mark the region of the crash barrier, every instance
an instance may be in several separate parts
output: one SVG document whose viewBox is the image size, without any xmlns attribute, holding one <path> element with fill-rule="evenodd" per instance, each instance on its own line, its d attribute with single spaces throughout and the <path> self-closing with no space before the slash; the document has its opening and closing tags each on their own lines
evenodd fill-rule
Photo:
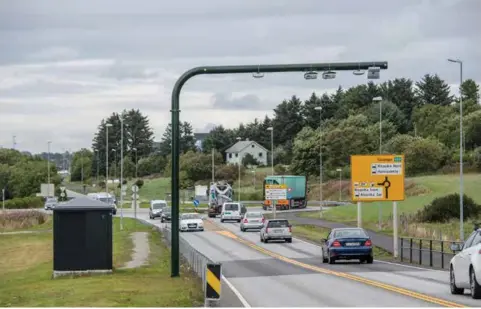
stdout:
<svg viewBox="0 0 481 309">
<path fill-rule="evenodd" d="M 187 261 L 191 268 L 202 280 L 202 287 L 205 297 L 206 306 L 211 307 L 217 307 L 220 299 L 221 291 L 220 287 L 221 281 L 221 269 L 220 264 L 216 263 L 197 250 L 181 237 L 179 237 L 179 249 L 181 256 Z M 162 233 L 166 241 L 171 245 L 171 230 L 167 228 L 162 229 L 158 228 Z"/>
<path fill-rule="evenodd" d="M 437 268 L 448 269 L 451 258 L 456 254 L 450 248 L 450 244 L 462 244 L 462 242 L 447 241 L 430 239 L 407 237 L 400 237 L 400 258 L 401 262 L 406 262 Z"/>
</svg>

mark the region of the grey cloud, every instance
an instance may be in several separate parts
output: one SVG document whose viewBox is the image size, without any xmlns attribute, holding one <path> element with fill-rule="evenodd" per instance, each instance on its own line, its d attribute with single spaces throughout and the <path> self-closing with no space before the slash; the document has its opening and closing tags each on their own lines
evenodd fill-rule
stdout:
<svg viewBox="0 0 481 309">
<path fill-rule="evenodd" d="M 258 96 L 251 94 L 244 95 L 240 97 L 230 97 L 225 93 L 216 93 L 212 98 L 212 108 L 216 109 L 220 109 L 239 110 L 253 110 L 251 111 L 260 110 L 271 110 L 273 106 L 272 102 L 263 102 Z"/>
<path fill-rule="evenodd" d="M 115 63 L 100 74 L 101 78 L 102 77 L 114 78 L 118 80 L 135 79 L 149 79 L 154 78 L 158 76 L 158 72 L 149 71 L 148 69 L 144 68 L 134 65 L 125 64 L 120 61 L 118 61 Z"/>
</svg>

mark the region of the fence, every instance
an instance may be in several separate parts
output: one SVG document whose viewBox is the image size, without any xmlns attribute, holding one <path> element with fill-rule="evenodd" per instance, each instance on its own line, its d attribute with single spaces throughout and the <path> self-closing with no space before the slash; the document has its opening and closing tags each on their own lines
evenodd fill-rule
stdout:
<svg viewBox="0 0 481 309">
<path fill-rule="evenodd" d="M 186 241 L 181 237 L 179 237 L 179 249 L 180 253 L 189 265 L 192 271 L 193 271 L 201 278 L 202 282 L 202 288 L 205 293 L 206 279 L 206 269 L 208 263 L 214 263 L 213 261 L 194 248 Z M 166 228 L 160 230 L 161 231 L 166 241 L 171 245 L 171 230 Z"/>
<path fill-rule="evenodd" d="M 450 259 L 456 254 L 450 250 L 450 245 L 454 243 L 463 243 L 459 242 L 438 240 L 407 237 L 400 237 L 400 258 L 401 262 L 406 261 L 410 263 L 414 263 L 425 266 L 445 269 L 449 268 Z"/>
</svg>

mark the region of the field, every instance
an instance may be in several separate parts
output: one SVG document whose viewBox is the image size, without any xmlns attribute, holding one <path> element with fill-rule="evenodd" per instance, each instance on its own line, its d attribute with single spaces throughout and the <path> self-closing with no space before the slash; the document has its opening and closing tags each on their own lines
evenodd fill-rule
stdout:
<svg viewBox="0 0 481 309">
<path fill-rule="evenodd" d="M 398 203 L 398 212 L 400 216 L 400 224 L 404 225 L 404 234 L 418 237 L 456 239 L 459 235 L 459 223 L 455 220 L 451 223 L 441 225 L 437 224 L 426 224 L 414 225 L 407 222 L 403 222 L 403 215 L 411 214 L 428 204 L 435 198 L 452 193 L 459 193 L 459 175 L 437 175 L 412 178 L 406 181 L 412 182 L 414 186 L 411 185 L 406 191 L 406 200 Z M 378 230 L 378 224 L 379 206 L 382 210 L 383 232 L 388 233 L 392 233 L 392 202 L 373 202 L 371 203 L 363 203 L 362 208 L 362 217 L 364 227 L 374 230 Z M 357 205 L 349 205 L 332 208 L 324 212 L 323 217 L 325 220 L 357 225 Z M 477 174 L 466 174 L 464 177 L 464 190 L 465 194 L 474 199 L 477 203 L 481 204 L 481 175 Z M 303 217 L 319 218 L 319 212 L 303 213 Z M 465 224 L 465 234 L 472 231 L 472 224 Z"/>
<path fill-rule="evenodd" d="M 6 235 L 0 235 L 0 246 L 2 250 L 0 257 L 0 307 L 185 307 L 201 307 L 203 298 L 200 280 L 183 269 L 180 278 L 170 278 L 170 254 L 168 248 L 163 244 L 160 234 L 149 227 L 129 218 L 124 218 L 124 230 L 119 232 L 119 220 L 114 218 L 114 265 L 118 268 L 131 259 L 133 244 L 129 234 L 135 231 L 148 231 L 151 252 L 148 266 L 135 269 L 116 269 L 113 274 L 52 279 L 52 232 L 41 233 Z M 48 220 L 42 228 L 47 228 L 51 225 Z"/>
</svg>

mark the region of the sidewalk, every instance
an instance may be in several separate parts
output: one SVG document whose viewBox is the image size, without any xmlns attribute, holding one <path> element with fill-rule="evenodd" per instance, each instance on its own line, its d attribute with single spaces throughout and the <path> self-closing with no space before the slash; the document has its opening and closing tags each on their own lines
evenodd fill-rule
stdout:
<svg viewBox="0 0 481 309">
<path fill-rule="evenodd" d="M 289 219 L 300 224 L 318 226 L 331 229 L 334 228 L 339 228 L 354 227 L 341 223 L 333 222 L 320 219 L 298 217 L 296 213 L 285 213 L 284 216 Z M 392 254 L 394 253 L 393 246 L 393 237 L 366 229 L 374 245 Z M 442 264 L 444 264 L 444 269 L 449 268 L 449 261 L 455 255 L 449 252 L 449 248 L 445 247 L 444 261 L 442 257 L 442 253 L 433 251 L 432 254 L 433 267 L 442 268 Z M 412 251 L 412 260 L 413 264 L 419 264 L 420 258 L 423 266 L 429 266 L 430 260 L 430 253 L 428 248 L 424 248 L 421 252 L 421 257 L 418 250 L 419 246 L 415 244 Z M 404 262 L 409 262 L 410 254 L 409 245 L 406 241 L 403 245 L 404 248 L 402 253 Z M 399 248 L 402 246 L 399 239 L 398 244 Z M 401 250 L 399 250 L 399 260 L 401 255 Z"/>
</svg>

